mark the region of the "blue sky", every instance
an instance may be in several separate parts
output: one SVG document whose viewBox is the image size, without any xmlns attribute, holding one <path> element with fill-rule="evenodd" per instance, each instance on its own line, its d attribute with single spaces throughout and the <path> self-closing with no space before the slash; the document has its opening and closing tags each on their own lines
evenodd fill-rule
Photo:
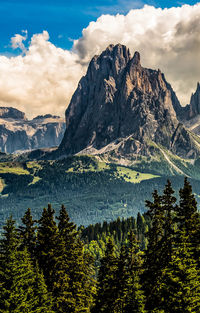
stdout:
<svg viewBox="0 0 200 313">
<path fill-rule="evenodd" d="M 0 53 L 9 55 L 9 53 L 14 53 L 10 46 L 10 38 L 17 33 L 21 33 L 21 30 L 28 30 L 28 38 L 30 39 L 32 34 L 39 33 L 46 29 L 49 32 L 51 40 L 55 45 L 68 50 L 72 45 L 72 41 L 69 39 L 75 39 L 81 36 L 82 29 L 88 25 L 90 21 L 95 21 L 101 14 L 114 14 L 121 13 L 125 14 L 132 8 L 141 8 L 145 3 L 157 7 L 163 7 L 179 6 L 183 4 L 194 4 L 198 1 L 162 1 L 150 0 L 146 1 L 136 0 L 135 1 L 129 0 L 71 0 L 59 0 L 55 1 L 51 0 L 0 0 Z M 16 53 L 20 51 L 15 51 Z"/>
</svg>

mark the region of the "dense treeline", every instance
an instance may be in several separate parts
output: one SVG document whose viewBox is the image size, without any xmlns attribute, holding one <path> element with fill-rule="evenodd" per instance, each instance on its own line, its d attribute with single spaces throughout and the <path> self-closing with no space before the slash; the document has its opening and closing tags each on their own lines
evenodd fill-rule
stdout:
<svg viewBox="0 0 200 313">
<path fill-rule="evenodd" d="M 147 246 L 147 240 L 146 235 L 148 230 L 150 226 L 150 217 L 145 212 L 142 216 L 140 212 L 137 214 L 137 218 L 132 217 L 125 219 L 124 218 L 115 220 L 110 222 L 104 221 L 101 225 L 101 223 L 92 224 L 87 227 L 79 227 L 80 234 L 83 241 L 85 245 L 85 250 L 89 252 L 93 257 L 95 261 L 95 270 L 97 274 L 100 265 L 100 261 L 104 254 L 106 249 L 106 245 L 109 239 L 113 239 L 115 254 L 119 256 L 121 246 L 128 243 L 128 238 L 131 231 L 133 231 L 136 236 L 139 246 L 140 250 L 144 250 Z"/>
<path fill-rule="evenodd" d="M 57 224 L 54 218 L 54 211 L 49 204 L 48 209 L 44 208 L 42 215 L 38 222 L 37 233 L 35 224 L 29 208 L 22 219 L 22 226 L 16 229 L 14 220 L 10 217 L 4 227 L 3 237 L 0 242 L 0 312 L 11 312 L 20 313 L 27 312 L 31 313 L 46 312 L 88 312 L 93 302 L 95 290 L 95 282 L 93 278 L 93 260 L 84 250 L 83 244 L 80 239 L 76 227 L 70 220 L 64 206 L 61 208 Z"/>
<path fill-rule="evenodd" d="M 94 306 L 92 312 L 128 312 L 149 312 L 172 313 L 200 312 L 200 218 L 197 208 L 197 204 L 190 184 L 185 178 L 184 187 L 180 189 L 180 201 L 177 203 L 171 184 L 169 180 L 161 196 L 155 190 L 153 194 L 153 202 L 147 201 L 148 213 L 151 218 L 151 226 L 147 234 L 148 244 L 147 249 L 143 252 L 140 251 L 133 230 L 129 236 L 129 240 L 126 245 L 122 245 L 119 257 L 116 257 L 112 240 L 107 243 L 105 254 L 101 261 L 97 283 L 97 291 Z"/>
<path fill-rule="evenodd" d="M 145 241 L 145 235 L 150 225 L 150 218 L 145 212 L 142 216 L 140 212 L 137 214 L 137 218 L 132 217 L 128 218 L 124 218 L 120 219 L 119 216 L 116 220 L 109 222 L 105 221 L 102 223 L 96 223 L 95 225 L 91 224 L 86 227 L 80 227 L 81 233 L 81 237 L 84 241 L 84 242 L 88 243 L 94 240 L 99 240 L 108 236 L 113 238 L 116 243 L 122 244 L 128 237 L 128 233 L 132 230 L 137 234 L 137 238 L 140 243 Z"/>
<path fill-rule="evenodd" d="M 153 201 L 146 201 L 148 212 L 143 216 L 139 214 L 137 218 L 123 219 L 108 223 L 98 224 L 84 228 L 80 228 L 81 236 L 85 243 L 85 249 L 75 225 L 70 220 L 63 205 L 56 222 L 54 218 L 54 211 L 50 205 L 44 209 L 36 230 L 36 227 L 29 208 L 22 219 L 22 225 L 17 229 L 12 218 L 8 218 L 0 244 L 0 312 L 53 312 L 130 313 L 159 313 L 179 313 L 200 312 L 200 216 L 197 209 L 197 204 L 190 183 L 185 179 L 183 188 L 180 189 L 178 203 L 170 182 L 168 181 L 161 196 L 154 190 Z M 95 277 L 94 261 L 87 247 L 94 241 L 99 242 L 105 238 L 105 250 L 99 262 L 98 273 Z M 146 232 L 146 245 L 140 245 L 143 238 Z"/>
</svg>

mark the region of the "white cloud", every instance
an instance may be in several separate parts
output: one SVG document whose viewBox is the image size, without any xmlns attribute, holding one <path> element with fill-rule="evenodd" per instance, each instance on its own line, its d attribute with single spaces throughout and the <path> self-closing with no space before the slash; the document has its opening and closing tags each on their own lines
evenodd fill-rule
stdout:
<svg viewBox="0 0 200 313">
<path fill-rule="evenodd" d="M 132 10 L 126 15 L 103 15 L 95 22 L 91 22 L 88 27 L 83 30 L 82 37 L 75 41 L 72 51 L 64 50 L 53 45 L 49 39 L 49 35 L 46 30 L 41 34 L 36 34 L 32 37 L 28 48 L 25 48 L 24 42 L 27 38 L 26 32 L 22 35 L 16 34 L 11 40 L 13 48 L 21 48 L 22 55 L 10 58 L 0 55 L 0 105 L 7 105 L 16 107 L 25 111 L 29 116 L 39 114 L 52 113 L 63 114 L 67 106 L 80 78 L 85 72 L 88 63 L 94 54 L 98 54 L 111 43 L 119 43 L 127 45 L 133 54 L 136 49 L 141 53 L 142 64 L 147 67 L 160 68 L 165 74 L 167 79 L 172 85 L 182 103 L 186 105 L 200 78 L 200 4 L 192 6 L 186 5 L 181 7 L 161 10 L 146 5 L 143 9 Z"/>
<path fill-rule="evenodd" d="M 27 38 L 28 34 L 27 30 L 22 30 L 22 33 L 24 33 L 24 36 L 23 36 L 19 34 L 15 34 L 15 36 L 11 38 L 11 44 L 13 49 L 15 49 L 20 48 L 25 54 L 26 50 L 26 49 L 23 43 L 23 40 L 24 42 Z"/>
<path fill-rule="evenodd" d="M 103 15 L 95 22 L 91 22 L 89 26 L 83 30 L 83 37 L 74 42 L 74 49 L 83 62 L 87 62 L 94 54 L 99 53 L 110 43 L 119 43 L 127 45 L 133 54 L 137 49 L 141 54 L 141 61 L 144 66 L 157 69 L 158 67 L 164 72 L 167 79 L 172 85 L 176 92 L 182 104 L 188 103 L 192 91 L 196 88 L 196 84 L 200 79 L 200 4 L 192 6 L 184 5 L 178 8 L 163 9 L 146 6 L 142 9 L 132 10 L 125 16 L 119 14 L 115 16 L 107 15 Z"/>
<path fill-rule="evenodd" d="M 43 31 L 43 33 L 34 35 L 31 39 L 29 47 L 24 56 L 22 55 L 9 58 L 4 56 L 0 56 L 0 106 L 12 106 L 20 109 L 26 112 L 28 116 L 34 116 L 40 114 L 51 113 L 63 115 L 78 81 L 83 74 L 83 69 L 79 62 L 79 57 L 74 53 L 70 51 L 58 48 L 49 41 L 49 35 L 47 31 Z"/>
</svg>

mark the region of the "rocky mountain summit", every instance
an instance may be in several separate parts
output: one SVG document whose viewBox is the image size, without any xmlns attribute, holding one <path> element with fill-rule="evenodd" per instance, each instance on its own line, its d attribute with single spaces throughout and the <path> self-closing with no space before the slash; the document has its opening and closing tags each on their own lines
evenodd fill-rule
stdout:
<svg viewBox="0 0 200 313">
<path fill-rule="evenodd" d="M 159 70 L 153 70 L 142 67 L 140 60 L 140 55 L 137 51 L 132 58 L 128 48 L 119 44 L 115 46 L 111 45 L 99 56 L 94 56 L 89 65 L 86 75 L 81 79 L 68 107 L 66 111 L 66 129 L 65 134 L 59 149 L 60 154 L 71 155 L 79 153 L 102 155 L 107 155 L 114 157 L 134 160 L 140 155 L 146 157 L 157 155 L 159 149 L 164 154 L 164 148 L 173 153 L 184 158 L 196 158 L 200 152 L 200 145 L 195 135 L 186 129 L 180 122 L 179 116 L 182 112 L 182 108 L 172 88 L 165 78 L 164 74 Z"/>
<path fill-rule="evenodd" d="M 49 114 L 42 116 L 38 116 L 31 120 L 27 119 L 24 113 L 16 109 L 9 107 L 0 107 L 0 148 L 1 152 L 13 153 L 42 148 L 58 146 L 62 140 L 65 129 L 65 124 L 64 119 L 57 116 L 53 116 Z"/>
</svg>

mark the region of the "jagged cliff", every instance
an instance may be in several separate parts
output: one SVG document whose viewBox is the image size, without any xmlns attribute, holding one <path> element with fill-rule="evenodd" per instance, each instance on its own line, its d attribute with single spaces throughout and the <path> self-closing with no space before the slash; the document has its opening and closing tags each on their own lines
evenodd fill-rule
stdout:
<svg viewBox="0 0 200 313">
<path fill-rule="evenodd" d="M 197 86 L 197 88 L 194 94 L 192 94 L 190 102 L 189 111 L 189 118 L 193 118 L 200 114 L 200 85 L 198 81 Z"/>
<path fill-rule="evenodd" d="M 48 115 L 35 117 L 33 120 L 28 120 L 23 112 L 13 108 L 1 107 L 0 110 L 0 148 L 1 152 L 11 153 L 23 151 L 49 147 L 58 146 L 62 140 L 65 129 L 65 124 L 63 119 L 57 116 Z"/>
<path fill-rule="evenodd" d="M 191 95 L 190 104 L 189 104 L 185 107 L 184 114 L 182 114 L 182 118 L 183 122 L 187 128 L 191 130 L 194 133 L 198 135 L 200 135 L 200 84 L 198 81 L 196 91 Z"/>
<path fill-rule="evenodd" d="M 66 111 L 66 129 L 64 137 L 59 148 L 60 154 L 70 155 L 78 153 L 101 154 L 113 151 L 120 156 L 127 157 L 141 155 L 147 156 L 155 154 L 152 142 L 163 147 L 180 156 L 194 158 L 199 154 L 199 148 L 193 136 L 178 121 L 177 116 L 181 111 L 181 106 L 172 88 L 165 78 L 163 73 L 159 70 L 153 70 L 142 67 L 140 60 L 140 55 L 137 51 L 132 58 L 129 49 L 119 44 L 115 46 L 111 45 L 99 56 L 95 56 L 90 63 L 86 75 L 81 79 L 68 107 Z M 184 143 L 184 150 L 181 146 L 181 142 Z"/>
</svg>

